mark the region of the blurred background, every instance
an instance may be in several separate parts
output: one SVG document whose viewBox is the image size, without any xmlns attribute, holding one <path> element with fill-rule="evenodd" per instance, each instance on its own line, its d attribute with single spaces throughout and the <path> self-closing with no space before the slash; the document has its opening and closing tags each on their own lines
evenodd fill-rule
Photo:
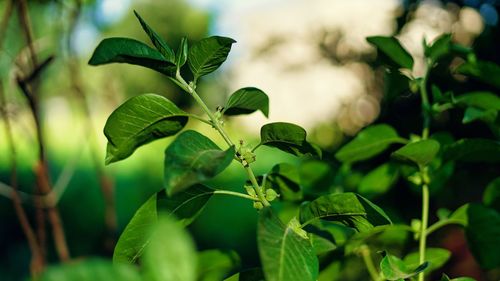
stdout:
<svg viewBox="0 0 500 281">
<path fill-rule="evenodd" d="M 452 33 L 454 41 L 474 48 L 480 58 L 500 63 L 498 14 L 500 1 L 492 0 L 423 1 L 375 0 L 251 0 L 35 0 L 21 1 L 1 0 L 0 5 L 0 82 L 2 119 L 0 125 L 0 280 L 20 280 L 29 274 L 30 251 L 12 204 L 12 160 L 16 162 L 17 184 L 29 221 L 36 221 L 34 190 L 40 148 L 37 139 L 42 136 L 49 175 L 54 189 L 52 196 L 59 208 L 72 257 L 111 256 L 115 241 L 138 207 L 152 194 L 162 188 L 163 151 L 171 139 L 157 141 L 136 151 L 129 159 L 104 167 L 105 139 L 102 130 L 109 114 L 126 99 L 142 93 L 156 93 L 166 96 L 189 111 L 199 112 L 188 97 L 161 75 L 150 70 L 125 64 L 90 67 L 86 63 L 100 40 L 106 37 L 129 37 L 150 43 L 133 14 L 134 9 L 175 48 L 184 34 L 191 43 L 210 35 L 228 36 L 236 40 L 228 60 L 219 71 L 206 77 L 198 87 L 212 109 L 222 105 L 230 94 L 241 87 L 256 86 L 270 96 L 270 117 L 268 121 L 260 113 L 228 120 L 226 125 L 232 137 L 245 139 L 254 144 L 258 143 L 259 127 L 271 121 L 294 122 L 307 129 L 310 141 L 317 143 L 326 151 L 326 159 L 344 140 L 379 118 L 386 118 L 381 101 L 386 94 L 383 71 L 377 66 L 375 50 L 364 40 L 369 35 L 396 35 L 413 56 L 416 64 L 411 75 L 418 77 L 423 71 L 422 39 L 430 42 L 443 33 Z M 233 249 L 239 253 L 245 268 L 258 265 L 255 241 L 255 210 L 247 202 L 230 198 L 213 198 L 202 215 L 190 228 L 200 249 L 218 248 Z M 257 156 L 256 173 L 261 174 L 282 161 L 301 161 L 271 149 L 262 149 Z M 240 167 L 232 166 L 208 185 L 240 190 L 246 178 Z M 409 96 L 393 117 L 408 134 L 419 109 L 411 109 L 416 101 Z M 33 52 L 44 66 L 37 74 L 37 83 L 30 92 L 36 97 L 28 99 L 19 81 L 32 75 L 30 56 Z M 449 267 L 456 274 L 469 270 L 481 278 L 474 261 Z M 222 144 L 209 127 L 190 122 L 188 126 L 204 131 Z M 49 262 L 57 262 L 51 240 L 47 238 Z M 13 158 L 6 131 L 8 126 L 16 145 Z M 398 219 L 407 223 L 416 212 L 409 210 Z M 407 204 L 418 201 L 418 194 L 409 192 Z M 30 103 L 36 100 L 37 118 L 33 117 Z"/>
</svg>

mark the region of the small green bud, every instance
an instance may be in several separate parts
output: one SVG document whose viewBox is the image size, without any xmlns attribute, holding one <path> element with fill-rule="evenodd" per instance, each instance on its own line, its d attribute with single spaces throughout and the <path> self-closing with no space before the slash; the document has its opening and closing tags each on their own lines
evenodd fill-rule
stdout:
<svg viewBox="0 0 500 281">
<path fill-rule="evenodd" d="M 414 184 L 419 186 L 422 185 L 422 178 L 419 172 L 416 173 L 408 177 L 408 181 Z"/>
<path fill-rule="evenodd" d="M 266 190 L 266 195 L 265 193 L 266 200 L 270 201 L 270 202 L 274 200 L 278 197 L 279 197 L 279 194 L 273 189 L 270 188 Z"/>
<path fill-rule="evenodd" d="M 414 80 L 411 80 L 409 84 L 409 87 L 412 93 L 418 93 L 420 86 L 419 88 L 419 84 L 418 81 Z"/>
<path fill-rule="evenodd" d="M 253 207 L 258 210 L 261 210 L 263 208 L 263 204 L 260 202 L 256 201 L 253 203 Z"/>
<path fill-rule="evenodd" d="M 251 186 L 244 186 L 245 190 L 246 190 L 247 194 L 253 197 L 257 197 L 256 193 L 253 187 Z"/>
</svg>

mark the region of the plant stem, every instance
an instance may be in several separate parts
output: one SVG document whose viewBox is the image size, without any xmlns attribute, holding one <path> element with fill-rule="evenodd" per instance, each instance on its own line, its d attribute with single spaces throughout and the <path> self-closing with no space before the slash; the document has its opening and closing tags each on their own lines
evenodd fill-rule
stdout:
<svg viewBox="0 0 500 281">
<path fill-rule="evenodd" d="M 183 90 L 189 93 L 201 107 L 208 116 L 211 122 L 211 125 L 216 129 L 230 147 L 235 145 L 231 140 L 228 135 L 222 127 L 219 121 L 205 103 L 200 97 L 194 88 L 185 81 L 182 77 L 178 71 L 176 74 L 176 84 L 180 86 Z M 256 193 L 259 199 L 264 206 L 270 206 L 270 204 L 265 197 L 262 190 L 257 181 L 252 169 L 250 168 L 249 164 L 245 164 L 242 162 L 240 162 L 246 170 L 248 177 L 251 182 Z"/>
<path fill-rule="evenodd" d="M 427 184 L 422 185 L 422 215 L 421 228 L 419 240 L 419 264 L 421 264 L 425 262 L 426 241 L 427 233 L 428 218 L 429 208 L 429 189 Z M 423 272 L 419 274 L 418 279 L 419 281 L 423 281 L 424 279 L 424 274 Z"/>
<path fill-rule="evenodd" d="M 250 195 L 237 192 L 225 190 L 218 190 L 214 191 L 214 194 L 220 194 L 229 195 L 242 198 L 248 199 L 254 201 L 260 201 L 260 199 L 250 196 Z"/>
<path fill-rule="evenodd" d="M 419 167 L 421 172 L 424 180 L 424 184 L 422 186 L 422 208 L 421 227 L 419 235 L 419 264 L 425 263 L 426 245 L 427 231 L 429 211 L 429 191 L 428 182 L 425 182 L 425 179 L 428 179 L 427 172 L 423 167 Z M 425 70 L 425 74 L 420 86 L 420 91 L 422 106 L 423 124 L 422 135 L 422 139 L 428 139 L 429 135 L 431 119 L 430 112 L 430 105 L 428 97 L 427 86 L 428 79 L 429 75 L 429 62 L 425 61 L 426 65 Z M 422 271 L 418 276 L 418 281 L 424 281 L 425 275 Z"/>
<path fill-rule="evenodd" d="M 360 248 L 360 253 L 362 257 L 366 267 L 369 273 L 371 278 L 373 281 L 377 281 L 381 280 L 380 276 L 373 262 L 370 251 L 369 247 L 366 245 L 362 245 Z"/>
<path fill-rule="evenodd" d="M 429 235 L 440 228 L 447 225 L 452 224 L 463 224 L 462 221 L 455 219 L 444 219 L 446 220 L 441 220 L 428 227 L 426 231 L 426 235 Z"/>
</svg>

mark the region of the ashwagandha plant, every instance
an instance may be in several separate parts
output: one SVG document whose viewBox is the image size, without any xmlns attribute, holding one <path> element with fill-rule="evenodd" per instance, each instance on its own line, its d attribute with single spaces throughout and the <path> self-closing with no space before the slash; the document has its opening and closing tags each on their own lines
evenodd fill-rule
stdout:
<svg viewBox="0 0 500 281">
<path fill-rule="evenodd" d="M 260 111 L 268 117 L 268 96 L 261 90 L 250 87 L 236 90 L 223 106 L 212 112 L 197 92 L 199 78 L 214 71 L 226 60 L 234 40 L 226 37 L 215 36 L 204 39 L 189 46 L 185 37 L 176 52 L 136 13 L 137 18 L 156 49 L 130 38 L 105 38 L 96 48 L 88 64 L 128 63 L 150 68 L 163 74 L 191 96 L 207 117 L 186 113 L 164 97 L 154 94 L 144 94 L 129 99 L 114 111 L 106 122 L 104 132 L 108 140 L 106 164 L 126 159 L 139 147 L 157 139 L 178 135 L 165 150 L 164 173 L 164 189 L 154 195 L 139 208 L 121 235 L 114 251 L 113 262 L 91 260 L 83 263 L 49 269 L 43 276 L 44 280 L 58 280 L 61 275 L 73 280 L 148 280 L 168 281 L 225 280 L 309 281 L 320 280 L 338 280 L 343 260 L 350 256 L 360 256 L 372 280 L 425 280 L 426 274 L 441 268 L 451 256 L 450 250 L 427 247 L 427 237 L 445 225 L 458 224 L 464 227 L 470 248 L 481 266 L 487 270 L 500 266 L 499 174 L 486 188 L 483 202 L 466 204 L 454 211 L 439 209 L 437 222 L 430 223 L 430 189 L 441 187 L 458 171 L 463 163 L 484 163 L 497 168 L 500 161 L 499 124 L 500 99 L 497 92 L 487 91 L 460 93 L 442 92 L 436 84 L 430 85 L 430 74 L 441 67 L 448 67 L 452 58 L 459 57 L 466 61 L 453 71 L 499 88 L 500 67 L 492 63 L 478 60 L 472 50 L 453 43 L 450 35 L 443 35 L 431 44 L 424 43 L 426 69 L 423 77 L 411 77 L 414 60 L 395 37 L 369 37 L 367 41 L 375 46 L 386 67 L 387 81 L 398 82 L 398 87 L 392 85 L 387 100 L 407 89 L 421 96 L 421 132 L 412 132 L 409 138 L 402 137 L 391 125 L 382 123 L 366 127 L 334 154 L 337 172 L 333 173 L 331 165 L 321 159 L 322 151 L 306 140 L 306 130 L 296 125 L 282 122 L 265 124 L 261 129 L 259 145 L 253 146 L 245 141 L 235 141 L 224 128 L 223 118 Z M 211 196 L 226 195 L 247 199 L 259 213 L 256 236 L 262 268 L 240 270 L 236 252 L 213 250 L 197 252 L 189 235 L 183 228 L 194 221 Z M 394 223 L 384 211 L 368 199 L 385 193 L 398 182 L 418 188 L 422 195 L 421 216 L 409 225 Z M 451 133 L 433 131 L 433 122 L 447 111 L 458 112 L 463 123 L 484 122 L 491 130 L 492 138 L 462 138 L 456 141 Z M 263 144 L 303 158 L 298 167 L 288 163 L 277 164 L 268 174 L 255 175 L 251 166 L 257 160 L 254 153 Z M 203 183 L 222 172 L 233 161 L 238 162 L 249 177 L 241 192 L 214 189 Z M 221 149 L 211 139 L 196 131 L 183 129 L 190 118 L 207 124 L 219 133 L 226 145 Z M 408 248 L 418 245 L 418 250 L 399 257 L 394 254 L 393 233 L 413 234 Z M 287 221 L 282 220 L 273 204 L 277 200 L 290 202 L 297 208 L 296 216 Z M 354 192 L 343 192 L 352 180 L 350 175 L 359 173 L 358 163 L 368 163 L 371 168 L 355 185 Z M 450 279 L 444 273 L 440 280 L 474 280 L 467 277 Z M 374 251 L 380 251 L 379 266 L 374 263 Z M 190 70 L 189 79 L 182 75 Z M 377 157 L 375 166 L 369 163 Z"/>
</svg>

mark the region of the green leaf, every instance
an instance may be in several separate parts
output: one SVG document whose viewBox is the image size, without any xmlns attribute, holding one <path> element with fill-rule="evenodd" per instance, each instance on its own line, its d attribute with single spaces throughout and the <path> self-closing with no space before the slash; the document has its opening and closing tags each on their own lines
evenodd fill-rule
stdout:
<svg viewBox="0 0 500 281">
<path fill-rule="evenodd" d="M 391 220 L 382 209 L 365 198 L 355 193 L 339 193 L 322 196 L 309 203 L 302 205 L 300 209 L 300 222 L 303 224 L 308 224 L 313 221 L 319 219 L 324 219 L 338 222 L 342 224 L 353 228 L 360 232 L 368 231 L 375 226 L 391 224 Z"/>
<path fill-rule="evenodd" d="M 441 281 L 476 281 L 475 279 L 468 277 L 460 277 L 451 279 L 445 274 L 443 274 L 440 280 Z"/>
<path fill-rule="evenodd" d="M 235 154 L 234 146 L 224 151 L 223 151 L 214 143 L 209 139 L 196 131 L 188 130 L 180 134 L 170 145 L 165 151 L 164 178 L 165 189 L 170 196 L 181 191 L 192 185 L 211 179 L 224 170 L 231 162 Z"/>
<path fill-rule="evenodd" d="M 90 65 L 99 65 L 113 63 L 125 63 L 138 65 L 155 70 L 163 74 L 170 75 L 173 69 L 175 71 L 175 65 L 166 58 L 158 51 L 137 40 L 126 38 L 120 38 L 107 38 L 101 41 L 94 51 L 92 56 L 88 63 Z"/>
<path fill-rule="evenodd" d="M 157 195 L 154 194 L 138 209 L 120 236 L 114 250 L 113 257 L 113 262 L 128 263 L 135 264 L 143 253 L 143 251 L 148 242 L 147 235 L 149 230 L 157 221 Z"/>
<path fill-rule="evenodd" d="M 88 280 L 97 281 L 107 281 L 111 280 L 130 281 L 139 281 L 143 280 L 136 269 L 134 267 L 124 264 L 114 264 L 110 261 L 101 259 L 92 258 L 78 261 L 74 261 L 70 263 L 57 265 L 48 267 L 43 273 L 40 279 L 36 280 L 47 281 L 90 281 Z"/>
<path fill-rule="evenodd" d="M 465 204 L 455 210 L 449 217 L 449 219 L 453 221 L 454 223 L 459 224 L 463 226 L 467 226 L 468 224 L 468 218 L 467 211 L 469 207 L 469 204 Z"/>
<path fill-rule="evenodd" d="M 224 107 L 222 113 L 226 115 L 236 115 L 253 113 L 254 111 L 259 110 L 267 117 L 269 113 L 269 99 L 267 95 L 261 90 L 257 88 L 250 87 L 246 87 L 238 90 L 232 94 Z"/>
<path fill-rule="evenodd" d="M 420 166 L 425 166 L 432 161 L 439 151 L 440 145 L 438 141 L 431 139 L 427 139 L 407 144 L 391 154 L 392 157 L 399 160 L 414 163 Z"/>
<path fill-rule="evenodd" d="M 120 236 L 114 250 L 113 257 L 113 262 L 118 262 L 134 264 L 142 254 L 148 242 L 147 235 L 150 227 L 157 222 L 157 213 L 163 211 L 177 218 L 180 225 L 187 226 L 195 220 L 203 210 L 206 204 L 213 194 L 215 190 L 203 185 L 197 184 L 189 188 L 170 197 L 167 196 L 165 189 L 152 195 L 136 212 Z"/>
<path fill-rule="evenodd" d="M 407 141 L 399 137 L 395 129 L 388 125 L 384 124 L 378 124 L 366 128 L 357 134 L 355 138 L 340 149 L 334 156 L 341 162 L 347 162 L 351 163 L 368 159 L 384 151 L 393 143 L 406 143 Z"/>
<path fill-rule="evenodd" d="M 458 161 L 475 163 L 479 162 L 492 163 L 500 163 L 500 142 L 488 139 L 474 138 L 476 139 L 462 139 L 457 141 L 450 145 L 444 147 L 444 155 L 443 153 L 444 160 L 448 161 L 452 160 Z"/>
<path fill-rule="evenodd" d="M 144 94 L 132 98 L 128 100 L 115 110 L 109 117 L 104 128 L 104 134 L 108 140 L 106 160 L 106 164 L 108 164 L 124 159 L 131 155 L 137 148 L 154 140 L 174 135 L 182 129 L 186 124 L 188 120 L 187 113 L 181 110 L 173 103 L 164 97 L 154 94 Z"/>
<path fill-rule="evenodd" d="M 384 277 L 388 280 L 395 280 L 406 279 L 417 275 L 425 270 L 428 266 L 428 262 L 424 262 L 424 263 L 415 268 L 410 268 L 400 259 L 384 251 L 383 250 L 382 255 L 384 256 L 380 264 L 381 271 Z"/>
<path fill-rule="evenodd" d="M 265 181 L 264 185 L 265 189 L 272 188 L 280 194 L 280 199 L 286 201 L 298 201 L 302 200 L 303 196 L 300 184 L 300 181 L 297 167 L 288 163 L 282 163 L 274 166 L 270 172 L 265 176 Z M 258 180 L 261 185 L 263 182 L 263 176 L 259 176 Z M 252 184 L 247 182 L 248 186 Z"/>
<path fill-rule="evenodd" d="M 395 164 L 390 162 L 381 165 L 376 168 L 363 177 L 360 183 L 358 188 L 358 192 L 367 197 L 372 198 L 378 195 L 386 193 L 394 184 L 398 180 L 399 172 Z"/>
<path fill-rule="evenodd" d="M 333 242 L 319 235 L 318 235 L 310 233 L 308 235 L 312 245 L 316 254 L 317 255 L 321 255 L 332 251 L 336 249 L 337 247 Z"/>
<path fill-rule="evenodd" d="M 462 124 L 467 124 L 475 121 L 480 120 L 488 124 L 490 124 L 494 123 L 497 118 L 498 114 L 498 111 L 496 110 L 491 109 L 487 110 L 480 109 L 473 107 L 467 107 L 465 111 L 464 112 L 464 116 L 462 120 Z"/>
<path fill-rule="evenodd" d="M 468 224 L 465 229 L 468 244 L 471 251 L 482 268 L 488 270 L 500 266 L 500 239 L 500 213 L 493 209 L 477 204 L 471 203 L 467 209 Z"/>
<path fill-rule="evenodd" d="M 451 41 L 452 37 L 451 34 L 443 34 L 437 38 L 431 46 L 425 49 L 425 56 L 431 60 L 432 62 L 436 62 L 441 58 L 448 55 L 450 53 L 451 49 Z"/>
<path fill-rule="evenodd" d="M 177 193 L 169 197 L 164 190 L 157 193 L 157 209 L 160 211 L 164 211 L 176 217 L 182 226 L 188 226 L 198 217 L 205 207 L 208 201 L 214 194 L 215 190 L 206 186 L 200 184 L 196 184 L 191 186 L 185 190 Z"/>
<path fill-rule="evenodd" d="M 278 122 L 274 123 L 270 123 L 263 126 L 260 131 L 261 141 L 259 145 L 264 145 L 277 148 L 285 152 L 298 156 L 306 155 L 321 156 L 321 151 L 306 141 L 306 131 L 301 127 L 294 124 L 282 122 Z"/>
<path fill-rule="evenodd" d="M 466 62 L 459 66 L 456 70 L 458 73 L 473 77 L 478 80 L 496 87 L 496 88 L 500 88 L 500 66 L 492 62 L 486 61 L 478 61 L 476 62 Z"/>
<path fill-rule="evenodd" d="M 173 51 L 163 39 L 146 23 L 138 13 L 134 10 L 135 15 L 139 21 L 143 29 L 149 37 L 151 41 L 158 51 L 170 62 L 174 63 L 175 61 L 175 56 Z"/>
<path fill-rule="evenodd" d="M 394 37 L 372 36 L 374 37 L 367 37 L 367 41 L 376 47 L 379 52 L 379 55 L 382 54 L 389 58 L 393 62 L 400 66 L 411 70 L 413 67 L 413 60 L 412 56 L 408 53 L 406 49 L 404 49 L 398 40 Z"/>
<path fill-rule="evenodd" d="M 234 272 L 240 265 L 240 259 L 237 253 L 233 251 L 210 250 L 206 250 L 199 253 L 198 256 L 198 281 L 218 281 L 222 280 L 227 277 L 229 273 Z"/>
<path fill-rule="evenodd" d="M 179 69 L 186 63 L 188 54 L 188 42 L 186 37 L 182 37 L 181 40 L 179 47 L 176 54 L 175 59 L 176 64 Z"/>
<path fill-rule="evenodd" d="M 489 110 L 489 109 L 497 111 L 500 110 L 500 97 L 490 92 L 482 92 L 470 92 L 459 96 L 455 98 L 455 102 L 460 105 L 478 108 L 480 109 Z"/>
<path fill-rule="evenodd" d="M 483 194 L 483 204 L 494 209 L 500 212 L 500 177 L 497 177 L 497 178 L 490 182 L 486 188 Z"/>
<path fill-rule="evenodd" d="M 195 82 L 200 77 L 215 71 L 226 59 L 230 51 L 232 44 L 236 42 L 236 41 L 230 38 L 217 36 L 213 36 L 201 40 L 192 46 L 188 55 L 188 64 L 194 76 Z"/>
<path fill-rule="evenodd" d="M 318 262 L 313 248 L 309 240 L 296 233 L 292 228 L 283 224 L 278 217 L 274 215 L 271 208 L 265 208 L 261 210 L 258 223 L 257 237 L 259 253 L 263 267 L 264 274 L 267 281 L 316 281 L 318 274 Z"/>
<path fill-rule="evenodd" d="M 146 248 L 141 261 L 145 275 L 145 280 L 158 281 L 196 281 L 197 257 L 194 243 L 188 232 L 185 230 L 174 220 L 165 216 L 160 216 L 157 223 L 153 228 L 149 237 L 149 243 Z"/>
<path fill-rule="evenodd" d="M 237 273 L 226 279 L 223 281 L 265 281 L 262 269 L 258 268 L 251 268 Z"/>
<path fill-rule="evenodd" d="M 426 274 L 428 274 L 432 271 L 438 269 L 444 265 L 448 261 L 451 256 L 451 252 L 449 250 L 441 248 L 426 248 L 425 260 L 429 262 L 428 270 L 426 270 Z M 414 252 L 409 254 L 404 258 L 404 262 L 408 268 L 414 268 L 418 267 L 419 263 L 419 252 Z"/>
</svg>

